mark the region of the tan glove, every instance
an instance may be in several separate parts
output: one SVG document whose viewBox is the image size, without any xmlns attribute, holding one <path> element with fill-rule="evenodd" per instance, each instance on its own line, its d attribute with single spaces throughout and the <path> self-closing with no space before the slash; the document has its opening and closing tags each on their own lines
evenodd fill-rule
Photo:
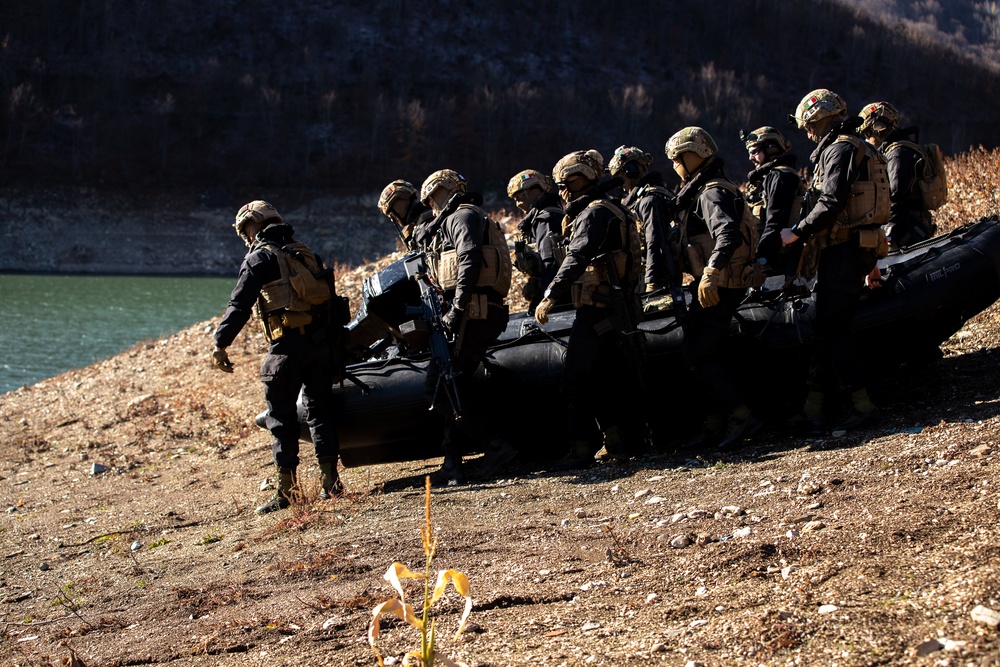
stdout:
<svg viewBox="0 0 1000 667">
<path fill-rule="evenodd" d="M 656 291 L 661 288 L 661 285 L 654 283 L 647 283 L 645 286 L 645 292 L 648 294 Z"/>
<path fill-rule="evenodd" d="M 211 356 L 214 365 L 225 373 L 234 373 L 233 365 L 228 356 L 228 354 L 225 348 L 215 347 Z"/>
<path fill-rule="evenodd" d="M 704 269 L 702 277 L 698 287 L 698 299 L 700 304 L 704 309 L 718 305 L 720 301 L 719 291 L 719 269 L 707 265 Z"/>
<path fill-rule="evenodd" d="M 537 322 L 544 325 L 549 322 L 548 314 L 556 304 L 554 300 L 548 297 L 546 297 L 539 303 L 534 312 L 534 317 Z"/>
</svg>

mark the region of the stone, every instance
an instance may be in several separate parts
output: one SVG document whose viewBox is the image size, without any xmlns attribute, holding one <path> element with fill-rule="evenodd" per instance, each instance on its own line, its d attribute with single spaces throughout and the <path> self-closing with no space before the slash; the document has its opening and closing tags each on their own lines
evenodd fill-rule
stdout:
<svg viewBox="0 0 1000 667">
<path fill-rule="evenodd" d="M 827 614 L 832 613 L 838 610 L 837 606 L 830 604 L 822 605 L 818 608 L 818 613 L 823 614 Z"/>
<path fill-rule="evenodd" d="M 802 528 L 802 532 L 812 532 L 824 529 L 826 525 L 823 521 L 816 520 L 805 523 Z"/>
<path fill-rule="evenodd" d="M 107 467 L 96 462 L 92 464 L 90 474 L 95 475 L 103 473 L 109 469 Z"/>
<path fill-rule="evenodd" d="M 925 641 L 915 647 L 916 656 L 920 657 L 924 657 L 940 650 L 945 647 L 938 640 L 933 638 Z"/>
<path fill-rule="evenodd" d="M 687 535 L 681 534 L 683 535 L 677 535 L 671 538 L 669 543 L 671 547 L 676 549 L 685 548 L 691 545 L 691 540 Z"/>
<path fill-rule="evenodd" d="M 733 531 L 733 537 L 740 538 L 749 537 L 751 533 L 751 528 L 748 526 L 744 526 Z"/>
<path fill-rule="evenodd" d="M 787 580 L 791 574 L 798 570 L 800 568 L 796 565 L 791 565 L 782 569 L 781 572 L 782 578 Z"/>
<path fill-rule="evenodd" d="M 1000 624 L 1000 612 L 984 606 L 982 605 L 977 605 L 971 612 L 972 619 L 977 622 L 986 624 L 994 628 L 998 627 Z"/>
</svg>

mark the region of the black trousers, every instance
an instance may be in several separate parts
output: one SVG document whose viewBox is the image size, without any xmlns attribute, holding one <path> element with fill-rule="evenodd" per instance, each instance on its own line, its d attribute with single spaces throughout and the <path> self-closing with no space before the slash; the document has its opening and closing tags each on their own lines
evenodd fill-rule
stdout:
<svg viewBox="0 0 1000 667">
<path fill-rule="evenodd" d="M 604 431 L 613 426 L 617 428 L 627 446 L 640 447 L 645 435 L 645 422 L 642 417 L 639 400 L 640 392 L 639 376 L 633 362 L 627 353 L 622 335 L 612 327 L 608 318 L 608 309 L 585 305 L 577 309 L 569 337 L 564 368 L 559 386 L 566 399 L 569 415 L 568 431 L 571 442 L 589 441 L 596 452 L 602 445 Z"/>
<path fill-rule="evenodd" d="M 509 307 L 490 304 L 487 310 L 487 318 L 482 320 L 467 319 L 459 325 L 460 334 L 453 347 L 453 369 L 457 371 L 456 386 L 461 406 L 461 419 L 457 421 L 447 394 L 447 388 L 440 383 L 442 369 L 437 360 L 431 359 L 425 381 L 425 393 L 429 401 L 434 400 L 433 408 L 445 421 L 442 449 L 445 456 L 460 457 L 474 447 L 482 447 L 496 436 L 482 408 L 475 399 L 472 389 L 472 379 L 486 355 L 488 348 L 505 330 L 509 317 Z"/>
<path fill-rule="evenodd" d="M 820 255 L 814 292 L 815 296 L 814 343 L 810 363 L 808 383 L 810 390 L 827 391 L 840 388 L 850 392 L 866 386 L 866 374 L 859 358 L 852 331 L 860 297 L 865 288 L 863 279 L 874 269 L 877 259 L 874 250 L 861 248 L 854 237 L 847 241 L 824 249 Z"/>
<path fill-rule="evenodd" d="M 260 369 L 260 378 L 263 383 L 268 412 L 266 424 L 273 436 L 272 450 L 275 463 L 278 467 L 294 469 L 299 463 L 299 441 L 301 429 L 298 417 L 297 402 L 301 390 L 306 421 L 318 460 L 335 459 L 339 456 L 339 440 L 335 426 L 331 354 L 325 339 L 315 342 L 322 332 L 307 327 L 304 335 L 295 330 L 287 331 L 283 337 L 272 343 Z"/>
<path fill-rule="evenodd" d="M 728 347 L 730 324 L 738 307 L 747 294 L 745 289 L 719 288 L 720 303 L 709 308 L 702 308 L 697 300 L 697 282 L 691 284 L 695 295 L 684 334 L 684 356 L 705 395 L 705 400 L 699 402 L 709 411 L 717 411 L 724 418 L 745 400 L 734 376 L 740 369 L 733 369 Z"/>
</svg>

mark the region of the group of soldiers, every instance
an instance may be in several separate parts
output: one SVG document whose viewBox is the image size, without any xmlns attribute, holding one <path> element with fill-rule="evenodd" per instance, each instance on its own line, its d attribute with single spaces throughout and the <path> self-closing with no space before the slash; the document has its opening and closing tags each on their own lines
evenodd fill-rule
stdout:
<svg viewBox="0 0 1000 667">
<path fill-rule="evenodd" d="M 596 457 L 627 458 L 647 451 L 650 430 L 637 395 L 642 368 L 633 343 L 643 314 L 639 295 L 662 296 L 684 320 L 684 356 L 696 380 L 705 411 L 703 429 L 688 446 L 735 448 L 764 425 L 749 405 L 724 355 L 730 323 L 749 290 L 760 286 L 765 276 L 783 276 L 785 289 L 800 289 L 815 277 L 814 339 L 803 405 L 783 426 L 791 433 L 813 434 L 872 425 L 878 418 L 850 332 L 862 290 L 879 286 L 878 257 L 934 234 L 934 225 L 916 189 L 919 155 L 914 155 L 915 128 L 899 129 L 899 112 L 888 102 L 867 103 L 856 118 L 849 115 L 845 100 L 826 88 L 805 95 L 789 119 L 817 145 L 810 157 L 811 182 L 803 182 L 789 140 L 770 125 L 742 135 L 753 168 L 743 190 L 727 176 L 714 138 L 702 127 L 687 127 L 670 136 L 664 150 L 682 184 L 669 190 L 648 153 L 635 146 L 620 146 L 607 163 L 597 150 L 576 150 L 560 158 L 548 174 L 529 168 L 511 178 L 506 192 L 522 213 L 513 266 L 529 274 L 524 293 L 535 321 L 545 326 L 553 309 L 568 303 L 575 309 L 560 387 L 567 409 L 568 452 L 554 467 L 565 470 L 594 465 Z M 442 169 L 429 175 L 419 186 L 396 179 L 380 192 L 378 210 L 393 222 L 407 250 L 428 252 L 444 304 L 443 325 L 447 328 L 460 392 L 507 325 L 510 254 L 499 226 L 481 209 L 482 199 L 456 170 Z M 295 404 L 300 387 L 321 472 L 322 493 L 330 497 L 343 491 L 336 469 L 338 449 L 329 378 L 336 361 L 327 357 L 326 332 L 339 326 L 325 315 L 280 326 L 261 368 L 279 490 L 261 513 L 287 507 L 298 462 L 298 423 Z M 291 242 L 291 230 L 269 204 L 258 200 L 241 208 L 234 226 L 250 247 L 227 310 L 215 334 L 214 364 L 231 372 L 226 350 L 257 304 L 262 320 L 288 314 L 287 298 L 275 294 L 276 286 L 289 283 L 279 248 Z M 437 484 L 462 484 L 468 479 L 463 454 L 483 450 L 475 475 L 490 476 L 503 469 L 518 453 L 471 404 L 460 420 L 444 410 L 443 465 L 431 478 Z M 832 424 L 824 409 L 831 393 L 848 393 L 852 409 Z M 426 386 L 434 387 L 440 370 L 431 363 Z"/>
</svg>

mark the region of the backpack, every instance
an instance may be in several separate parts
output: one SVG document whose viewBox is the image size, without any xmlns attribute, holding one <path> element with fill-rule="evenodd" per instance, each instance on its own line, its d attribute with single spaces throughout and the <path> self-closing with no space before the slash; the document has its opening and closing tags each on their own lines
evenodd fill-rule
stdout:
<svg viewBox="0 0 1000 667">
<path fill-rule="evenodd" d="M 642 235 L 640 221 L 633 211 L 620 203 L 601 198 L 597 198 L 589 203 L 584 210 L 599 206 L 611 212 L 619 221 L 622 248 L 608 253 L 605 261 L 589 264 L 581 277 L 571 285 L 571 298 L 574 308 L 578 308 L 582 305 L 608 306 L 609 287 L 605 284 L 636 284 L 643 276 L 643 265 L 639 240 Z M 610 270 L 615 270 L 615 278 L 610 278 Z"/>
<path fill-rule="evenodd" d="M 942 152 L 937 144 L 919 144 L 906 140 L 900 140 L 889 145 L 884 152 L 887 156 L 897 146 L 905 146 L 917 152 L 921 156 L 916 165 L 916 177 L 923 205 L 928 210 L 935 210 L 948 201 L 948 183 L 946 170 L 944 165 Z"/>
<path fill-rule="evenodd" d="M 283 246 L 270 242 L 258 242 L 253 249 L 264 245 L 277 256 L 280 273 L 279 279 L 266 284 L 262 288 L 263 315 L 279 310 L 283 310 L 296 313 L 308 313 L 313 307 L 328 303 L 335 293 L 331 283 L 332 276 L 321 275 L 323 270 L 315 254 L 306 244 L 299 242 L 290 243 Z"/>
<path fill-rule="evenodd" d="M 805 183 L 797 171 L 791 167 L 784 165 L 777 165 L 773 170 L 793 174 L 798 178 L 798 187 L 793 202 L 789 217 L 789 227 L 794 226 L 799 220 L 801 212 L 803 199 L 807 190 Z M 746 201 L 757 223 L 758 232 L 762 234 L 764 226 L 763 216 L 768 204 L 762 185 L 759 191 L 759 196 L 752 201 L 747 196 Z"/>
</svg>

